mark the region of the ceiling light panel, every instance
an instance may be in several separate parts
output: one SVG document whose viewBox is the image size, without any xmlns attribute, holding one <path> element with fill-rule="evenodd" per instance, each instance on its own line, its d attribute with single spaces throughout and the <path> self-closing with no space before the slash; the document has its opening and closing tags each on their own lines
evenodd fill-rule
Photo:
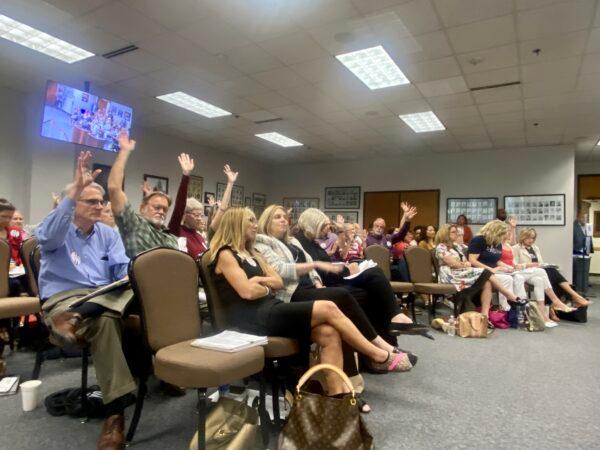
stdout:
<svg viewBox="0 0 600 450">
<path fill-rule="evenodd" d="M 410 82 L 382 46 L 378 46 L 335 56 L 339 61 L 364 83 L 369 89 L 374 90 L 398 85 L 409 84 Z"/>
<path fill-rule="evenodd" d="M 271 142 L 284 147 L 293 147 L 302 146 L 303 144 L 276 132 L 265 133 L 255 134 L 255 136 L 260 138 Z"/>
<path fill-rule="evenodd" d="M 93 56 L 94 54 L 48 34 L 6 16 L 0 14 L 0 37 L 42 53 L 70 64 Z"/>
<path fill-rule="evenodd" d="M 231 112 L 226 111 L 218 107 L 182 92 L 176 92 L 158 96 L 156 98 L 203 116 L 209 118 L 221 117 L 224 116 L 231 115 Z"/>
<path fill-rule="evenodd" d="M 411 129 L 417 133 L 445 130 L 444 126 L 435 114 L 431 111 L 417 113 L 398 115 Z"/>
</svg>

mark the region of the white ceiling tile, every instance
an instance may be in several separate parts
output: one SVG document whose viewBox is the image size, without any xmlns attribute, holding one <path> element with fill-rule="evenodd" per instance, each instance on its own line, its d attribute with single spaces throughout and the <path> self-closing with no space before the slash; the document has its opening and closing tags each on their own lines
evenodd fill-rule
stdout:
<svg viewBox="0 0 600 450">
<path fill-rule="evenodd" d="M 442 30 L 418 36 L 409 36 L 399 39 L 395 36 L 388 33 L 377 33 L 386 50 L 397 62 L 402 68 L 403 61 L 422 61 L 439 58 L 451 55 L 453 53 L 446 35 Z"/>
<path fill-rule="evenodd" d="M 600 28 L 593 28 L 590 32 L 589 37 L 585 51 L 588 53 L 592 53 L 600 51 Z"/>
<path fill-rule="evenodd" d="M 517 10 L 521 11 L 522 10 L 539 8 L 547 6 L 553 4 L 563 2 L 566 0 L 516 0 Z"/>
<path fill-rule="evenodd" d="M 380 40 L 376 35 L 374 31 L 369 25 L 368 21 L 362 18 L 355 18 L 357 19 L 344 20 L 317 27 L 306 30 L 316 42 L 323 48 L 333 55 L 336 55 L 380 45 Z"/>
<path fill-rule="evenodd" d="M 503 123 L 524 123 L 524 114 L 523 111 L 514 112 L 486 115 L 482 115 L 484 121 L 488 130 L 496 125 Z"/>
<path fill-rule="evenodd" d="M 584 29 L 590 25 L 595 4 L 595 0 L 576 0 L 554 4 L 538 9 L 523 11 L 517 14 L 517 29 L 520 40 L 530 40 L 554 34 L 561 34 Z"/>
<path fill-rule="evenodd" d="M 89 24 L 76 21 L 72 21 L 48 30 L 50 34 L 92 52 L 97 55 L 100 55 L 129 45 L 128 41 L 109 33 Z"/>
<path fill-rule="evenodd" d="M 227 91 L 235 94 L 241 96 L 248 94 L 250 95 L 268 92 L 269 89 L 262 84 L 255 80 L 249 77 L 245 76 L 236 79 L 219 81 L 215 83 L 215 85 Z"/>
<path fill-rule="evenodd" d="M 296 23 L 305 29 L 327 24 L 331 22 L 355 18 L 359 15 L 358 11 L 354 6 L 350 0 L 303 0 L 299 2 L 292 2 L 286 6 L 294 17 Z"/>
<path fill-rule="evenodd" d="M 435 5 L 440 16 L 445 26 L 450 27 L 457 26 L 505 15 L 512 13 L 513 4 L 511 0 L 435 0 Z"/>
<path fill-rule="evenodd" d="M 460 75 L 460 68 L 454 57 L 447 57 L 449 58 L 444 58 L 407 65 L 404 72 L 413 83 L 423 82 L 447 78 L 449 78 Z"/>
<path fill-rule="evenodd" d="M 196 60 L 210 56 L 206 51 L 190 41 L 179 36 L 171 32 L 166 33 L 150 37 L 142 40 L 137 43 L 138 47 L 174 64 L 185 64 L 191 60 Z"/>
<path fill-rule="evenodd" d="M 463 106 L 468 106 L 473 104 L 473 99 L 470 92 L 465 92 L 461 93 L 441 96 L 437 97 L 428 98 L 428 101 L 434 109 L 441 109 L 458 107 Z"/>
<path fill-rule="evenodd" d="M 432 107 L 424 100 L 412 100 L 414 101 L 402 102 L 396 102 L 387 104 L 388 109 L 397 115 L 402 114 L 430 111 Z"/>
<path fill-rule="evenodd" d="M 314 83 L 333 82 L 348 75 L 349 71 L 336 59 L 328 55 L 327 57 L 292 65 L 289 67 L 308 81 Z"/>
<path fill-rule="evenodd" d="M 363 0 L 351 0 L 355 7 L 360 13 L 364 14 L 368 14 L 400 4 L 408 2 L 410 0 L 371 0 L 367 1 Z"/>
<path fill-rule="evenodd" d="M 329 112 L 322 117 L 325 121 L 334 125 L 347 122 L 354 121 L 358 118 L 356 115 L 346 110 L 339 110 L 337 111 L 333 111 Z"/>
<path fill-rule="evenodd" d="M 241 116 L 246 119 L 254 122 L 261 121 L 276 119 L 278 117 L 267 111 L 261 110 L 257 110 L 259 111 L 255 111 L 244 113 L 242 113 Z"/>
<path fill-rule="evenodd" d="M 144 50 L 141 49 L 111 58 L 110 60 L 114 62 L 135 70 L 141 73 L 147 73 L 169 67 L 172 64 Z"/>
<path fill-rule="evenodd" d="M 118 2 L 113 2 L 92 11 L 82 16 L 79 21 L 98 27 L 121 38 L 132 42 L 136 42 L 154 35 L 164 33 L 166 30 L 153 20 L 148 18 L 139 12 Z"/>
<path fill-rule="evenodd" d="M 583 53 L 588 34 L 588 30 L 546 37 L 520 43 L 519 46 L 520 60 L 522 64 L 532 63 L 565 58 Z M 537 49 L 541 50 L 539 54 L 532 51 Z"/>
<path fill-rule="evenodd" d="M 306 80 L 305 80 L 290 69 L 286 67 L 279 68 L 251 75 L 253 78 L 261 83 L 265 86 L 271 89 L 278 90 L 290 88 L 301 85 L 306 83 Z"/>
<path fill-rule="evenodd" d="M 523 147 L 527 145 L 527 141 L 526 141 L 525 137 L 510 137 L 502 135 L 503 136 L 492 137 L 492 142 L 495 148 L 501 149 L 504 148 L 508 148 Z"/>
<path fill-rule="evenodd" d="M 225 59 L 210 55 L 208 55 L 198 60 L 193 60 L 181 67 L 203 80 L 209 82 L 214 83 L 225 80 L 231 80 L 241 77 L 243 74 L 227 63 Z"/>
<path fill-rule="evenodd" d="M 518 53 L 516 45 L 515 44 L 483 50 L 475 52 L 461 54 L 457 56 L 460 65 L 464 73 L 481 72 L 515 66 L 519 64 Z"/>
<path fill-rule="evenodd" d="M 514 86 L 509 86 L 491 89 L 486 89 L 472 92 L 473 95 L 477 104 L 482 104 L 496 102 L 505 102 L 503 101 L 522 99 L 521 87 L 517 85 Z"/>
<path fill-rule="evenodd" d="M 282 67 L 281 62 L 276 58 L 268 53 L 256 44 L 251 44 L 246 46 L 240 47 L 226 51 L 224 55 L 227 62 L 240 71 L 246 74 L 251 74 L 261 72 L 280 67 Z"/>
<path fill-rule="evenodd" d="M 478 106 L 478 107 L 482 115 L 491 114 L 497 114 L 514 112 L 523 110 L 523 102 L 520 100 L 511 100 L 507 101 L 501 102 L 482 104 Z"/>
<path fill-rule="evenodd" d="M 288 65 L 299 63 L 329 56 L 330 55 L 305 32 L 299 32 L 294 34 L 280 37 L 260 42 L 260 46 L 269 53 L 275 56 Z"/>
<path fill-rule="evenodd" d="M 216 55 L 227 51 L 237 47 L 241 47 L 251 44 L 246 36 L 227 23 L 220 19 L 215 17 L 210 17 L 178 29 L 178 34 L 190 40 L 209 52 Z"/>
<path fill-rule="evenodd" d="M 92 57 L 78 63 L 78 69 L 83 73 L 88 73 L 93 74 L 99 78 L 115 82 L 138 76 L 138 72 L 129 68 L 116 63 L 114 61 L 99 57 Z"/>
<path fill-rule="evenodd" d="M 492 19 L 478 22 L 448 29 L 448 35 L 454 50 L 458 53 L 463 53 L 481 50 L 488 48 L 501 46 L 512 43 L 516 41 L 516 36 L 513 19 L 513 16 L 508 15 Z"/>
<path fill-rule="evenodd" d="M 524 65 L 522 67 L 522 81 L 526 83 L 547 82 L 571 80 L 575 81 L 580 65 L 580 57 L 571 57 L 563 59 Z"/>
<path fill-rule="evenodd" d="M 417 83 L 417 87 L 424 97 L 434 97 L 460 93 L 468 91 L 468 88 L 463 77 L 460 76 L 450 78 L 432 81 L 421 83 Z"/>
<path fill-rule="evenodd" d="M 431 0 L 411 0 L 389 9 L 396 13 L 399 18 L 411 34 L 416 36 L 438 30 L 442 27 L 433 8 Z"/>
<path fill-rule="evenodd" d="M 528 83 L 522 84 L 524 98 L 526 98 L 567 93 L 574 91 L 576 86 L 576 79 L 572 78 L 566 78 L 562 79 L 556 79 L 552 80 Z"/>
<path fill-rule="evenodd" d="M 177 30 L 182 27 L 205 18 L 210 15 L 211 11 L 205 3 L 197 0 L 177 0 L 176 6 L 166 4 L 164 0 L 120 0 L 125 4 L 135 9 L 170 30 Z"/>
<path fill-rule="evenodd" d="M 384 103 L 415 100 L 423 98 L 421 93 L 414 84 L 396 86 L 379 90 L 371 91 L 372 97 L 379 102 Z"/>
<path fill-rule="evenodd" d="M 111 2 L 115 0 L 46 0 L 42 3 L 50 4 L 57 8 L 62 10 L 67 11 L 74 16 L 78 16 Z"/>
<path fill-rule="evenodd" d="M 469 87 L 473 88 L 494 85 L 518 81 L 520 81 L 518 66 L 484 72 L 476 72 L 465 75 L 465 79 Z"/>
<path fill-rule="evenodd" d="M 600 72 L 600 52 L 596 53 L 588 54 L 584 56 L 581 68 L 581 75 L 587 75 Z"/>
<path fill-rule="evenodd" d="M 289 105 L 292 101 L 282 96 L 274 91 L 269 91 L 245 97 L 246 100 L 263 108 L 268 109 Z"/>
</svg>

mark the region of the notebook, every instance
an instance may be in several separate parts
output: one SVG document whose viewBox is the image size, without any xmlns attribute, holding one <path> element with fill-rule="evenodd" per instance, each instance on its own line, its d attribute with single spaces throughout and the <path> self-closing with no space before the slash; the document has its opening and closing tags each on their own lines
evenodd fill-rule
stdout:
<svg viewBox="0 0 600 450">
<path fill-rule="evenodd" d="M 237 332 L 237 331 L 227 330 L 212 336 L 196 339 L 190 344 L 195 347 L 225 352 L 237 352 L 252 347 L 266 345 L 269 339 L 265 336 L 259 336 Z"/>
</svg>

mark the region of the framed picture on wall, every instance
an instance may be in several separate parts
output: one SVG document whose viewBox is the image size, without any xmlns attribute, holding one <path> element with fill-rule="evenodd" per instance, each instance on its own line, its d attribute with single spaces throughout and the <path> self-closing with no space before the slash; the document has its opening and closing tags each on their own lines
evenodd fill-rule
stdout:
<svg viewBox="0 0 600 450">
<path fill-rule="evenodd" d="M 149 183 L 151 190 L 154 191 L 164 192 L 164 193 L 168 194 L 168 189 L 169 181 L 167 177 L 163 177 L 154 175 L 144 174 L 143 178 L 145 182 Z"/>
<path fill-rule="evenodd" d="M 264 210 L 266 206 L 266 195 L 261 193 L 253 193 L 252 196 L 252 208 L 256 216 L 259 217 L 262 213 Z"/>
<path fill-rule="evenodd" d="M 235 207 L 244 207 L 244 186 L 234 185 L 232 189 L 230 204 L 230 206 Z M 226 188 L 226 184 L 224 183 L 217 182 L 216 197 L 218 201 L 222 200 Z"/>
<path fill-rule="evenodd" d="M 469 224 L 482 225 L 490 221 L 495 219 L 498 206 L 498 197 L 485 197 L 483 198 L 447 198 L 446 223 L 455 223 L 458 216 L 462 214 L 466 216 Z"/>
<path fill-rule="evenodd" d="M 252 198 L 250 197 L 245 197 L 244 204 L 245 207 L 251 207 L 252 205 Z"/>
<path fill-rule="evenodd" d="M 519 225 L 542 226 L 565 226 L 565 194 L 547 194 L 543 195 L 530 195 L 504 196 L 504 206 L 508 216 L 516 216 Z"/>
<path fill-rule="evenodd" d="M 286 210 L 291 209 L 291 217 L 292 223 L 296 223 L 300 214 L 304 211 L 309 208 L 319 208 L 320 199 L 318 198 L 291 197 L 293 198 L 283 198 L 283 205 Z"/>
<path fill-rule="evenodd" d="M 189 177 L 188 192 L 188 197 L 192 197 L 196 199 L 201 202 L 203 201 L 203 177 L 190 175 Z"/>
<path fill-rule="evenodd" d="M 325 209 L 360 209 L 361 198 L 360 200 L 361 192 L 361 186 L 352 186 L 348 187 L 325 187 Z"/>
<path fill-rule="evenodd" d="M 332 222 L 336 222 L 337 215 L 341 215 L 344 219 L 344 223 L 358 223 L 358 211 L 324 211 L 325 214 L 330 218 Z"/>
</svg>

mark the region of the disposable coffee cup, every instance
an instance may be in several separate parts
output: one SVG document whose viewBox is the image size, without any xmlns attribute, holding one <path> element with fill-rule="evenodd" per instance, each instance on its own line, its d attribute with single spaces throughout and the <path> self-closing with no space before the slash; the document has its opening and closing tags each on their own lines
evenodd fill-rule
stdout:
<svg viewBox="0 0 600 450">
<path fill-rule="evenodd" d="M 38 403 L 39 393 L 40 387 L 42 383 L 40 380 L 30 380 L 20 384 L 22 403 L 23 411 L 32 411 L 37 407 Z"/>
</svg>

